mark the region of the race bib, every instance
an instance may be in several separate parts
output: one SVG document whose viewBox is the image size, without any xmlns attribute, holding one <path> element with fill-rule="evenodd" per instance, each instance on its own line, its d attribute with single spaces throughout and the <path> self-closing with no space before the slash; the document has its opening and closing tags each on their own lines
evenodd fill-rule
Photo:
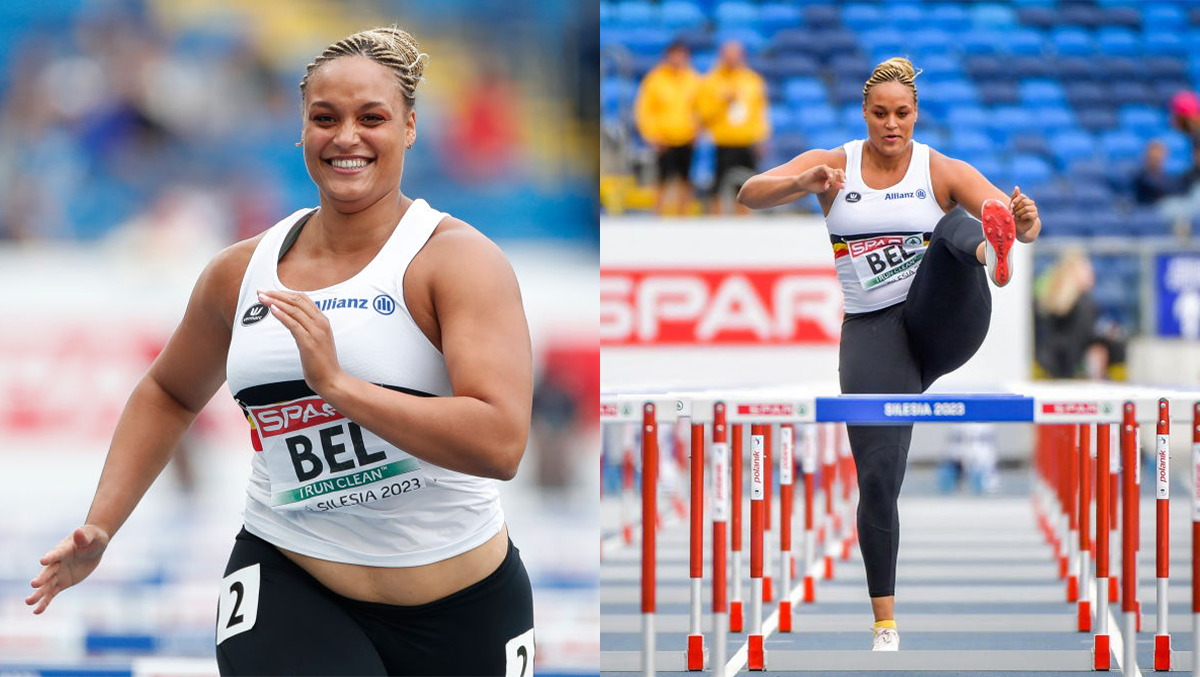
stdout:
<svg viewBox="0 0 1200 677">
<path fill-rule="evenodd" d="M 320 397 L 315 395 L 269 405 L 244 406 L 263 449 L 271 482 L 272 506 L 278 510 L 305 510 L 324 511 L 372 502 L 425 489 L 428 481 L 417 460 L 345 417 Z"/>
<path fill-rule="evenodd" d="M 856 275 L 864 290 L 870 290 L 908 278 L 915 274 L 928 246 L 920 232 L 909 235 L 886 235 L 846 241 L 847 251 Z"/>
</svg>

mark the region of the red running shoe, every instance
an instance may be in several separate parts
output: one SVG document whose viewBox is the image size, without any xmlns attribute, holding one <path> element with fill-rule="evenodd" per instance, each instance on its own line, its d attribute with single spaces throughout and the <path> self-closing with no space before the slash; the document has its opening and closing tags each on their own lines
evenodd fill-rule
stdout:
<svg viewBox="0 0 1200 677">
<path fill-rule="evenodd" d="M 985 246 L 985 263 L 989 277 L 998 288 L 1008 284 L 1012 276 L 1012 266 L 1009 254 L 1015 241 L 1016 234 L 1014 218 L 1006 205 L 998 199 L 988 199 L 983 203 L 981 215 Z"/>
</svg>

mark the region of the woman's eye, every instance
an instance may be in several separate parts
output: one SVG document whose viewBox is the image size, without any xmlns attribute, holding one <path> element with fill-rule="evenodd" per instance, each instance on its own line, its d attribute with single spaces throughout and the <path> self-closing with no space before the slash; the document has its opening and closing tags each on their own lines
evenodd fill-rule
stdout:
<svg viewBox="0 0 1200 677">
<path fill-rule="evenodd" d="M 317 123 L 324 124 L 329 123 L 333 121 L 333 117 L 331 115 L 322 114 L 318 115 L 314 115 L 312 118 L 313 121 Z"/>
<path fill-rule="evenodd" d="M 384 119 L 382 116 L 374 114 L 368 114 L 363 117 L 364 122 L 375 124 L 384 121 Z"/>
</svg>

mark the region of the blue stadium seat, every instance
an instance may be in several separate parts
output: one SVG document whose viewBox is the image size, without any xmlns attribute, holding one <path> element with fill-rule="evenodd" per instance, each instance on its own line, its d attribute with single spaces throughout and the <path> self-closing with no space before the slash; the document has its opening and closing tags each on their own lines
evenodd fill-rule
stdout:
<svg viewBox="0 0 1200 677">
<path fill-rule="evenodd" d="M 1006 78 L 1011 77 L 1005 58 L 992 55 L 973 55 L 963 60 L 965 70 L 974 80 L 993 81 L 1000 78 Z"/>
<path fill-rule="evenodd" d="M 1155 95 L 1144 83 L 1134 80 L 1119 80 L 1112 83 L 1108 89 L 1109 101 L 1118 106 L 1142 103 L 1149 104 L 1154 103 Z"/>
<path fill-rule="evenodd" d="M 974 4 L 969 11 L 971 21 L 975 26 L 987 29 L 1003 31 L 1017 24 L 1016 12 L 1011 6 L 997 3 L 985 3 Z"/>
<path fill-rule="evenodd" d="M 1085 211 L 1099 207 L 1108 206 L 1113 200 L 1113 191 L 1106 183 L 1090 181 L 1076 181 L 1071 186 L 1072 201 L 1075 209 Z"/>
<path fill-rule="evenodd" d="M 949 126 L 955 129 L 963 129 L 986 130 L 989 126 L 989 115 L 982 107 L 972 104 L 961 104 L 950 107 L 946 116 L 946 121 Z"/>
<path fill-rule="evenodd" d="M 995 156 L 991 151 L 978 154 L 951 154 L 951 156 L 964 161 L 971 165 L 983 175 L 995 184 L 998 184 L 998 177 L 1006 175 L 1006 170 L 1001 162 Z"/>
<path fill-rule="evenodd" d="M 860 103 L 853 102 L 840 105 L 838 116 L 838 123 L 845 128 L 854 129 L 864 129 L 864 122 L 862 108 Z"/>
<path fill-rule="evenodd" d="M 758 28 L 759 10 L 757 5 L 741 0 L 724 0 L 715 7 L 714 17 L 718 28 Z"/>
<path fill-rule="evenodd" d="M 1010 56 L 1005 59 L 1006 70 L 1008 75 L 1018 80 L 1035 79 L 1046 79 L 1054 76 L 1054 65 L 1052 61 L 1040 56 Z"/>
<path fill-rule="evenodd" d="M 1015 184 L 1021 186 L 1029 186 L 1046 183 L 1053 178 L 1053 170 L 1050 164 L 1044 159 L 1035 155 L 1014 155 L 1010 164 L 1009 171 Z"/>
<path fill-rule="evenodd" d="M 1078 126 L 1074 113 L 1066 104 L 1061 102 L 1045 101 L 1040 105 L 1032 102 L 1026 105 L 1031 115 L 1030 126 L 1040 129 L 1047 134 L 1051 134 L 1060 130 L 1071 129 Z"/>
<path fill-rule="evenodd" d="M 1101 53 L 1112 56 L 1136 57 L 1142 53 L 1142 45 L 1137 35 L 1132 30 L 1125 28 L 1109 28 L 1101 28 L 1097 33 L 1097 46 Z"/>
<path fill-rule="evenodd" d="M 1042 216 L 1043 226 L 1042 235 L 1047 238 L 1068 237 L 1080 237 L 1088 234 L 1088 223 L 1086 217 L 1073 210 L 1065 210 L 1061 211 L 1048 212 Z"/>
<path fill-rule="evenodd" d="M 816 50 L 812 48 L 815 32 L 806 28 L 792 28 L 778 31 L 772 37 L 770 43 L 770 49 L 776 52 L 795 52 L 805 54 L 815 54 Z"/>
<path fill-rule="evenodd" d="M 1169 103 L 1172 97 L 1179 92 L 1187 90 L 1195 91 L 1200 82 L 1194 84 L 1186 80 L 1174 81 L 1169 81 L 1165 80 L 1156 82 L 1151 86 L 1152 94 L 1151 104 L 1165 109 L 1169 107 Z"/>
<path fill-rule="evenodd" d="M 1094 61 L 1094 65 L 1100 74 L 1099 81 L 1104 84 L 1119 80 L 1136 80 L 1144 77 L 1143 69 L 1140 60 L 1127 57 L 1105 56 L 1097 56 Z"/>
<path fill-rule="evenodd" d="M 1118 118 L 1116 112 L 1108 108 L 1083 108 L 1078 111 L 1077 116 L 1079 126 L 1088 132 L 1095 133 L 1110 130 L 1118 126 Z"/>
<path fill-rule="evenodd" d="M 693 53 L 708 51 L 714 51 L 716 47 L 715 39 L 711 32 L 704 28 L 698 29 L 685 29 L 680 31 L 675 35 L 675 39 L 687 45 Z"/>
<path fill-rule="evenodd" d="M 1092 159 L 1096 157 L 1096 144 L 1094 138 L 1088 133 L 1078 130 L 1063 130 L 1049 136 L 1050 147 L 1054 155 L 1057 164 L 1060 169 L 1066 168 L 1073 162 L 1084 159 Z"/>
<path fill-rule="evenodd" d="M 1191 144 L 1187 136 L 1181 132 L 1171 129 L 1164 129 L 1153 137 L 1160 139 L 1164 144 L 1170 159 L 1186 159 L 1190 157 L 1191 151 Z"/>
<path fill-rule="evenodd" d="M 831 149 L 840 147 L 846 142 L 850 140 L 863 137 L 865 133 L 839 128 L 828 128 L 828 129 L 808 136 L 810 148 L 814 148 Z"/>
<path fill-rule="evenodd" d="M 693 28 L 704 25 L 707 21 L 707 17 L 699 5 L 690 0 L 666 0 L 661 7 L 661 22 L 664 27 L 674 30 Z"/>
<path fill-rule="evenodd" d="M 976 155 L 993 153 L 995 148 L 991 138 L 981 130 L 968 128 L 953 128 L 950 134 L 950 145 L 958 153 L 962 155 Z"/>
<path fill-rule="evenodd" d="M 934 51 L 945 52 L 946 46 L 952 44 L 951 34 L 940 28 L 927 27 L 905 32 L 906 45 L 912 50 L 919 53 Z M 917 64 L 924 68 L 924 64 Z"/>
<path fill-rule="evenodd" d="M 1050 38 L 1056 52 L 1060 56 L 1089 56 L 1095 52 L 1095 45 L 1090 35 L 1083 29 L 1069 28 L 1059 28 L 1052 31 Z"/>
<path fill-rule="evenodd" d="M 1016 84 L 1009 82 L 996 81 L 998 82 L 989 82 L 980 87 L 980 100 L 983 104 L 991 106 L 1003 104 L 1016 104 L 1019 100 L 1019 93 Z"/>
<path fill-rule="evenodd" d="M 844 54 L 842 55 L 834 55 L 829 62 L 828 66 L 834 77 L 834 81 L 851 80 L 857 82 L 865 82 L 870 76 L 873 66 L 865 57 L 855 54 Z"/>
<path fill-rule="evenodd" d="M 700 73 L 706 73 L 710 71 L 715 63 L 717 54 L 711 49 L 706 51 L 694 51 L 692 57 L 692 64 L 694 69 Z"/>
<path fill-rule="evenodd" d="M 785 105 L 777 105 L 769 106 L 768 115 L 772 131 L 772 137 L 781 137 L 799 132 L 799 126 L 796 124 L 797 120 L 791 109 Z"/>
<path fill-rule="evenodd" d="M 843 80 L 835 83 L 833 90 L 831 93 L 833 101 L 840 106 L 853 104 L 861 107 L 863 101 L 862 96 L 863 80 Z"/>
<path fill-rule="evenodd" d="M 841 23 L 854 31 L 860 32 L 877 28 L 885 24 L 883 9 L 878 5 L 873 3 L 852 2 L 841 6 Z"/>
<path fill-rule="evenodd" d="M 1128 105 L 1118 110 L 1118 122 L 1120 127 L 1145 137 L 1153 134 L 1167 127 L 1168 123 L 1165 111 L 1158 107 L 1142 105 Z"/>
<path fill-rule="evenodd" d="M 673 32 L 662 27 L 651 25 L 644 25 L 637 28 L 631 28 L 622 31 L 623 37 L 622 42 L 634 55 L 660 57 L 674 38 Z"/>
<path fill-rule="evenodd" d="M 1124 218 L 1128 233 L 1135 236 L 1168 236 L 1172 234 L 1172 225 L 1156 208 L 1148 206 L 1137 206 Z"/>
<path fill-rule="evenodd" d="M 1051 79 L 1034 79 L 1021 82 L 1018 86 L 1022 101 L 1028 105 L 1044 105 L 1048 103 L 1064 103 L 1066 99 L 1062 85 Z"/>
<path fill-rule="evenodd" d="M 786 81 L 784 88 L 785 97 L 789 105 L 804 106 L 815 104 L 823 104 L 827 102 L 826 89 L 820 81 L 814 78 L 794 78 Z"/>
<path fill-rule="evenodd" d="M 1108 103 L 1108 97 L 1105 90 L 1101 85 L 1090 82 L 1067 82 L 1064 87 L 1066 96 L 1071 105 L 1076 108 L 1080 108 L 1101 105 Z"/>
<path fill-rule="evenodd" d="M 773 79 L 783 80 L 794 77 L 817 77 L 821 72 L 817 61 L 806 55 L 790 53 L 784 53 L 769 62 L 768 69 Z"/>
<path fill-rule="evenodd" d="M 749 55 L 761 52 L 765 47 L 767 40 L 757 28 L 745 27 L 722 27 L 715 33 L 715 40 L 718 46 L 730 41 L 736 41 L 742 44 Z"/>
<path fill-rule="evenodd" d="M 766 35 L 773 35 L 781 30 L 799 26 L 802 21 L 802 14 L 800 8 L 792 4 L 777 2 L 769 2 L 762 5 L 759 12 L 759 26 Z"/>
<path fill-rule="evenodd" d="M 1187 64 L 1184 58 L 1177 56 L 1156 56 L 1146 58 L 1141 61 L 1146 78 L 1154 80 L 1188 80 Z"/>
<path fill-rule="evenodd" d="M 873 53 L 879 52 L 893 56 L 905 53 L 908 47 L 907 36 L 898 30 L 885 26 L 874 28 L 860 32 L 860 40 L 862 45 Z"/>
<path fill-rule="evenodd" d="M 1106 208 L 1086 212 L 1089 222 L 1091 234 L 1096 237 L 1115 236 L 1123 236 L 1127 234 L 1128 228 L 1125 218 L 1110 208 Z M 1127 294 L 1126 288 L 1118 283 L 1112 283 L 1113 288 L 1118 291 L 1122 300 Z"/>
<path fill-rule="evenodd" d="M 1022 56 L 1042 57 L 1045 51 L 1045 41 L 1041 32 L 1027 28 L 1014 28 L 1008 31 L 1001 28 L 1004 32 L 999 36 L 1000 41 L 1006 46 L 1006 51 L 1010 54 Z"/>
<path fill-rule="evenodd" d="M 1077 26 L 1087 29 L 1093 29 L 1103 24 L 1104 18 L 1103 11 L 1094 6 L 1078 2 L 1060 5 L 1059 16 L 1060 23 Z"/>
<path fill-rule="evenodd" d="M 1163 31 L 1152 32 L 1146 31 L 1145 36 L 1145 53 L 1152 56 L 1163 55 L 1185 56 L 1188 52 L 1188 47 L 1179 33 Z"/>
<path fill-rule="evenodd" d="M 842 54 L 855 52 L 859 48 L 857 36 L 850 31 L 820 30 L 812 35 L 812 48 L 816 54 L 827 57 L 837 54 Z"/>
<path fill-rule="evenodd" d="M 919 91 L 921 102 L 934 104 L 940 113 L 950 106 L 966 103 L 978 103 L 978 93 L 975 87 L 969 80 L 962 79 L 939 82 L 932 82 Z"/>
<path fill-rule="evenodd" d="M 1162 2 L 1145 3 L 1142 20 L 1144 29 L 1149 33 L 1153 31 L 1172 32 L 1184 28 L 1187 20 L 1183 10 L 1176 3 Z"/>
<path fill-rule="evenodd" d="M 969 19 L 966 10 L 958 3 L 944 2 L 946 3 L 935 3 L 927 7 L 926 17 L 927 25 L 954 33 L 958 33 L 966 29 Z"/>
<path fill-rule="evenodd" d="M 1074 82 L 1096 80 L 1100 74 L 1094 61 L 1081 57 L 1059 57 L 1052 60 L 1054 75 L 1064 82 Z"/>
<path fill-rule="evenodd" d="M 1086 182 L 1101 183 L 1107 180 L 1110 175 L 1110 170 L 1106 162 L 1097 158 L 1088 156 L 1069 163 L 1066 172 L 1066 178 L 1072 182 Z"/>
<path fill-rule="evenodd" d="M 884 21 L 902 31 L 914 31 L 926 25 L 925 14 L 922 5 L 914 3 L 894 1 L 885 3 Z"/>
<path fill-rule="evenodd" d="M 1009 136 L 1008 143 L 1009 150 L 1014 154 L 1035 155 L 1045 158 L 1052 157 L 1048 142 L 1044 134 L 1040 132 L 1016 132 Z"/>
<path fill-rule="evenodd" d="M 968 56 L 982 54 L 996 54 L 1002 52 L 1001 46 L 996 34 L 990 30 L 979 28 L 973 28 L 957 34 L 957 43 L 962 53 Z"/>
<path fill-rule="evenodd" d="M 797 127 L 807 135 L 818 130 L 839 126 L 837 113 L 832 106 L 824 103 L 810 103 L 794 110 L 794 120 Z"/>
<path fill-rule="evenodd" d="M 1059 12 L 1051 7 L 1036 6 L 1034 7 L 1022 7 L 1017 9 L 1017 19 L 1020 24 L 1032 28 L 1045 30 L 1050 28 L 1059 23 L 1060 19 Z"/>
<path fill-rule="evenodd" d="M 658 23 L 660 15 L 658 5 L 653 5 L 640 0 L 626 0 L 617 3 L 613 11 L 613 17 L 617 23 L 625 27 L 642 27 Z"/>
<path fill-rule="evenodd" d="M 840 26 L 840 12 L 834 7 L 824 4 L 808 5 L 803 8 L 804 24 L 812 28 L 818 30 L 825 30 L 834 29 Z"/>
<path fill-rule="evenodd" d="M 1123 27 L 1133 29 L 1138 29 L 1141 27 L 1142 17 L 1141 11 L 1135 7 L 1123 6 L 1102 7 L 1103 19 L 1102 25 Z"/>
</svg>

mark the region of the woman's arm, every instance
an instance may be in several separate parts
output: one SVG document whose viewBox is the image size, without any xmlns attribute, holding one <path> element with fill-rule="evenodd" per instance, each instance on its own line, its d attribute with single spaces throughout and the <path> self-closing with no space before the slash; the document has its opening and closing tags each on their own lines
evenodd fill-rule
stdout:
<svg viewBox="0 0 1200 677">
<path fill-rule="evenodd" d="M 815 149 L 807 151 L 787 162 L 751 178 L 743 185 L 737 196 L 738 202 L 752 209 L 764 209 L 795 201 L 810 193 L 821 193 L 841 190 L 845 184 L 845 170 L 834 166 L 837 160 L 835 151 Z"/>
<path fill-rule="evenodd" d="M 170 458 L 191 422 L 224 381 L 224 366 L 231 330 L 231 318 L 239 284 L 254 243 L 245 241 L 220 253 L 200 276 L 180 324 L 157 359 L 132 392 L 119 420 L 85 524 L 69 535 L 39 560 L 44 569 L 30 582 L 35 591 L 25 600 L 28 605 L 37 605 L 33 613 L 41 613 L 60 591 L 83 580 L 95 569 L 111 536 L 121 527 Z"/>
<path fill-rule="evenodd" d="M 498 247 L 469 226 L 460 223 L 434 235 L 405 275 L 422 278 L 415 286 L 430 295 L 441 340 L 434 343 L 443 353 L 453 393 L 452 397 L 419 397 L 393 391 L 346 374 L 338 365 L 328 321 L 305 294 L 267 292 L 260 298 L 296 337 L 308 385 L 339 412 L 398 448 L 435 465 L 473 475 L 508 480 L 514 476 L 528 440 L 532 397 L 532 355 L 528 330 L 515 273 Z M 415 283 L 406 279 L 406 290 Z"/>
</svg>

